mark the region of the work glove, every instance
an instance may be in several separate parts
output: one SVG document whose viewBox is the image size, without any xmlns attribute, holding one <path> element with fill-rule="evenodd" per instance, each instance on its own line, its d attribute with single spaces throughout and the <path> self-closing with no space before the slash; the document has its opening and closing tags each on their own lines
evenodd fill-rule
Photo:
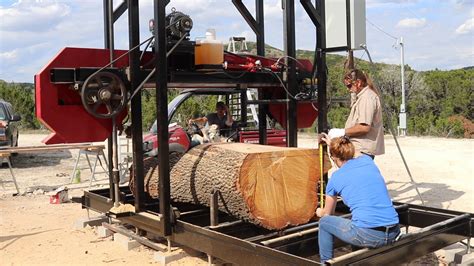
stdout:
<svg viewBox="0 0 474 266">
<path fill-rule="evenodd" d="M 338 137 L 341 137 L 345 135 L 345 129 L 333 128 L 334 129 L 330 129 L 328 133 L 328 137 L 331 139 Z"/>
</svg>

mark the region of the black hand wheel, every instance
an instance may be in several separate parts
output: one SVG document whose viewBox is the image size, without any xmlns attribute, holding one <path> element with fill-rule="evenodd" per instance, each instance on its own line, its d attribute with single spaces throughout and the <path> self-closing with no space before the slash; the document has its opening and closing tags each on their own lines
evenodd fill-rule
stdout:
<svg viewBox="0 0 474 266">
<path fill-rule="evenodd" d="M 127 103 L 127 90 L 125 85 L 121 78 L 115 74 L 110 72 L 99 72 L 88 77 L 85 81 L 82 87 L 81 96 L 82 103 L 84 107 L 89 113 L 95 117 L 104 119 L 113 117 L 121 112 Z"/>
</svg>

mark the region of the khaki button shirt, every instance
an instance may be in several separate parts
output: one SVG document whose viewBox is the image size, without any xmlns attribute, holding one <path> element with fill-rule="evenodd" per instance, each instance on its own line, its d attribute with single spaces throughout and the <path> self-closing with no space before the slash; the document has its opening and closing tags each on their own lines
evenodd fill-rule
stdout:
<svg viewBox="0 0 474 266">
<path fill-rule="evenodd" d="M 367 86 L 358 93 L 351 105 L 351 111 L 345 125 L 346 129 L 354 126 L 358 124 L 366 124 L 371 126 L 371 127 L 368 133 L 364 135 L 350 138 L 355 147 L 356 151 L 366 153 L 372 155 L 380 155 L 385 153 L 384 147 L 383 124 L 382 117 L 382 109 L 379 97 L 376 93 Z"/>
</svg>

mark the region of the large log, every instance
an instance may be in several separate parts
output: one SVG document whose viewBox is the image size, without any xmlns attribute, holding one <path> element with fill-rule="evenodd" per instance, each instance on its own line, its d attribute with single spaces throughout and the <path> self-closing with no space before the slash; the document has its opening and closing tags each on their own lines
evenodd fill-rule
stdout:
<svg viewBox="0 0 474 266">
<path fill-rule="evenodd" d="M 296 225 L 308 222 L 313 216 L 318 202 L 317 187 L 320 176 L 319 150 L 315 149 L 287 148 L 252 144 L 236 143 L 226 143 L 224 144 L 206 144 L 195 147 L 181 157 L 173 156 L 170 173 L 171 187 L 171 197 L 173 201 L 186 202 L 209 206 L 211 191 L 219 190 L 219 210 L 253 223 L 271 229 L 280 229 L 290 225 Z M 156 158 L 145 161 L 145 191 L 151 198 L 158 198 L 158 170 Z M 330 167 L 329 158 L 325 155 L 324 171 L 326 174 Z M 134 181 L 132 176 L 131 186 L 133 192 Z"/>
</svg>

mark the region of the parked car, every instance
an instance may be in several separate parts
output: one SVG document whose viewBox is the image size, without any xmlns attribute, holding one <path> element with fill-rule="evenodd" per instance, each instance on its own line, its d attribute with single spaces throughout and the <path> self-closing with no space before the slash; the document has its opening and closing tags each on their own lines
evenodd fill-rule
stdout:
<svg viewBox="0 0 474 266">
<path fill-rule="evenodd" d="M 0 99 L 0 148 L 18 147 L 18 143 L 19 131 L 17 125 L 19 120 L 21 120 L 21 116 L 15 113 L 11 104 L 10 103 Z"/>
</svg>

